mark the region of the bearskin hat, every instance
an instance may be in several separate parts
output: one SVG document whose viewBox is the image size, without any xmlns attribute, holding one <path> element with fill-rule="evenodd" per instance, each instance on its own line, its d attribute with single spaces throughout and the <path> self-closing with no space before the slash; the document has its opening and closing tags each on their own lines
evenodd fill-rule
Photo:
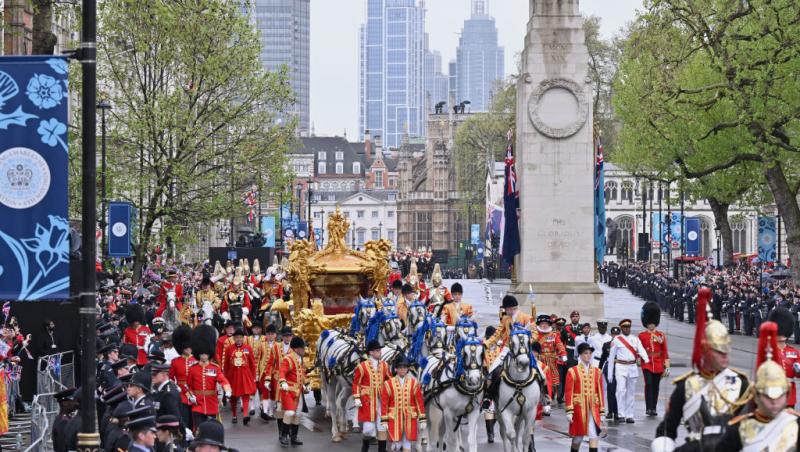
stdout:
<svg viewBox="0 0 800 452">
<path fill-rule="evenodd" d="M 129 326 L 135 322 L 139 322 L 140 324 L 144 324 L 145 320 L 145 312 L 142 306 L 138 304 L 131 304 L 126 308 L 125 312 L 125 316 Z"/>
<path fill-rule="evenodd" d="M 778 325 L 778 335 L 788 338 L 792 336 L 794 329 L 794 317 L 788 309 L 781 307 L 775 307 L 769 315 L 768 320 L 774 322 Z"/>
<path fill-rule="evenodd" d="M 192 354 L 198 359 L 200 359 L 200 355 L 206 354 L 211 358 L 215 352 L 217 331 L 212 326 L 208 325 L 200 325 L 192 332 L 191 341 Z"/>
<path fill-rule="evenodd" d="M 175 348 L 181 354 L 185 348 L 191 347 L 192 329 L 187 325 L 180 325 L 173 331 L 172 336 L 172 341 Z"/>
<path fill-rule="evenodd" d="M 652 324 L 659 325 L 660 321 L 661 312 L 660 308 L 657 303 L 651 301 L 644 304 L 642 308 L 641 315 L 641 319 L 643 326 L 647 327 L 648 324 Z"/>
</svg>

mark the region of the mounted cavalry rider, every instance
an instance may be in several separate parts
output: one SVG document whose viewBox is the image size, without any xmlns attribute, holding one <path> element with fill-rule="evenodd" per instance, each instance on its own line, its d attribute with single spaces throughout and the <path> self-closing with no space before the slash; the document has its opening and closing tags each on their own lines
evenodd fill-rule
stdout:
<svg viewBox="0 0 800 452">
<path fill-rule="evenodd" d="M 671 451 L 675 449 L 675 441 L 680 423 L 685 422 L 688 431 L 687 444 L 683 446 L 683 450 L 713 450 L 728 419 L 737 414 L 747 401 L 741 398 L 747 391 L 749 384 L 747 378 L 743 373 L 729 368 L 730 338 L 727 328 L 719 321 L 709 317 L 708 308 L 711 292 L 709 288 L 703 287 L 698 292 L 697 319 L 692 360 L 695 370 L 676 378 L 673 382 L 676 386 L 671 396 L 664 419 L 656 430 L 656 438 L 652 444 L 652 451 Z"/>
<path fill-rule="evenodd" d="M 367 345 L 368 360 L 362 362 L 356 367 L 353 379 L 352 393 L 354 397 L 354 404 L 358 411 L 357 421 L 362 424 L 363 439 L 361 452 L 369 451 L 370 440 L 378 438 L 378 452 L 386 452 L 386 445 L 387 435 L 386 431 L 380 423 L 380 414 L 381 410 L 380 401 L 381 391 L 385 382 L 392 378 L 388 364 L 381 359 L 381 346 L 377 340 L 372 340 Z"/>
<path fill-rule="evenodd" d="M 737 417 L 730 421 L 729 425 L 716 450 L 727 451 L 741 450 L 766 451 L 777 451 L 800 450 L 800 419 L 797 412 L 787 406 L 790 386 L 781 363 L 780 347 L 778 344 L 779 326 L 772 322 L 766 322 L 760 327 L 755 383 L 755 401 L 756 409 L 752 412 Z"/>
<path fill-rule="evenodd" d="M 182 307 L 183 295 L 183 288 L 182 284 L 178 283 L 178 274 L 176 269 L 172 268 L 168 272 L 167 280 L 161 284 L 158 296 L 159 307 L 156 313 L 156 317 L 161 317 L 164 312 L 168 307 L 171 308 L 174 306 L 168 306 L 168 292 L 174 292 L 175 307 L 179 313 Z"/>
<path fill-rule="evenodd" d="M 243 288 L 243 277 L 241 268 L 237 268 L 232 284 L 231 289 L 226 292 L 220 307 L 221 316 L 227 320 L 232 320 L 236 323 L 243 324 L 246 328 L 251 325 L 248 315 L 252 308 L 250 297 L 248 293 Z"/>
<path fill-rule="evenodd" d="M 502 370 L 499 364 L 502 360 L 507 352 L 507 344 L 514 324 L 519 324 L 527 327 L 531 322 L 531 317 L 523 312 L 519 310 L 519 305 L 517 299 L 511 295 L 506 295 L 502 301 L 501 307 L 503 310 L 503 315 L 499 326 L 494 334 L 484 342 L 484 348 L 489 349 L 495 345 L 503 348 L 496 360 L 489 367 L 490 375 L 487 382 L 488 386 L 483 404 L 483 409 L 488 409 L 492 400 L 497 397 L 497 393 L 499 381 L 499 377 Z"/>
<path fill-rule="evenodd" d="M 462 302 L 463 293 L 463 289 L 460 283 L 456 282 L 451 287 L 450 292 L 452 297 L 451 301 L 445 303 L 443 309 L 443 318 L 445 323 L 450 326 L 454 326 L 463 317 L 472 318 L 474 311 L 472 306 L 466 303 Z"/>
</svg>

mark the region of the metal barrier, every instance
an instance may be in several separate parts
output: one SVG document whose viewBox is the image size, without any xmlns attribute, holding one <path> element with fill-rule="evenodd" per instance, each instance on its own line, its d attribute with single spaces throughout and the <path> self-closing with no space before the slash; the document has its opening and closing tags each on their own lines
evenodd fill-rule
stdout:
<svg viewBox="0 0 800 452">
<path fill-rule="evenodd" d="M 74 387 L 75 383 L 74 366 L 74 351 L 67 351 L 51 355 L 41 356 L 37 362 L 37 394 L 55 393 L 68 388 Z M 48 411 L 58 408 L 54 406 L 45 406 Z"/>
<path fill-rule="evenodd" d="M 46 452 L 51 450 L 47 440 L 49 436 L 51 426 L 57 413 L 57 409 L 50 412 L 45 408 L 48 406 L 57 406 L 54 395 L 56 393 L 48 393 L 44 394 L 36 394 L 32 402 L 31 421 L 31 445 L 25 449 L 25 452 Z"/>
<path fill-rule="evenodd" d="M 16 412 L 16 403 L 17 399 L 20 394 L 20 388 L 19 384 L 22 371 L 22 366 L 12 363 L 8 363 L 3 366 L 4 370 L 3 377 L 6 389 L 7 408 L 10 419 Z"/>
</svg>

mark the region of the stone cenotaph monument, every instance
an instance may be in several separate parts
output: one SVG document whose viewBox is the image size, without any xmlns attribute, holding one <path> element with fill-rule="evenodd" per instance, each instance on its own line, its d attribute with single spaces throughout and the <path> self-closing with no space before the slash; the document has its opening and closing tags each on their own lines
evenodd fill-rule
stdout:
<svg viewBox="0 0 800 452">
<path fill-rule="evenodd" d="M 530 17 L 522 61 L 522 72 L 517 89 L 516 159 L 520 206 L 521 253 L 517 258 L 516 284 L 511 290 L 523 304 L 527 304 L 529 289 L 533 288 L 538 313 L 557 314 L 566 317 L 573 310 L 579 310 L 584 318 L 595 320 L 603 316 L 603 295 L 594 279 L 594 191 L 593 95 L 589 75 L 589 56 L 585 41 L 578 0 L 530 0 Z"/>
</svg>

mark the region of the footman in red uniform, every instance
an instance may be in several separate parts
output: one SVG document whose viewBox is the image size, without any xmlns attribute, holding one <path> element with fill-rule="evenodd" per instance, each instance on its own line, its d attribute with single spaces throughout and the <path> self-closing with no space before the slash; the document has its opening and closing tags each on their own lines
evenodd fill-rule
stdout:
<svg viewBox="0 0 800 452">
<path fill-rule="evenodd" d="M 385 382 L 381 394 L 381 420 L 388 432 L 389 439 L 392 443 L 392 450 L 396 451 L 411 452 L 411 443 L 417 441 L 418 422 L 425 422 L 426 417 L 421 388 L 417 380 L 407 373 L 411 364 L 402 354 L 395 365 L 397 375 Z"/>
<path fill-rule="evenodd" d="M 223 371 L 231 386 L 231 400 L 232 424 L 238 423 L 237 412 L 238 402 L 241 400 L 243 423 L 246 427 L 250 423 L 249 408 L 250 398 L 255 394 L 256 388 L 255 382 L 256 366 L 255 356 L 251 347 L 245 343 L 245 337 L 243 329 L 239 328 L 233 334 L 234 343 L 226 347 L 223 360 L 224 364 Z"/>
<path fill-rule="evenodd" d="M 565 384 L 565 396 L 567 417 L 570 423 L 569 433 L 572 438 L 571 451 L 577 452 L 584 437 L 588 435 L 590 452 L 598 452 L 600 431 L 606 428 L 604 423 L 605 403 L 603 399 L 602 376 L 600 369 L 592 366 L 592 356 L 594 349 L 589 343 L 581 343 L 578 347 L 579 361 L 577 365 L 568 369 Z"/>
<path fill-rule="evenodd" d="M 355 405 L 358 410 L 358 422 L 362 424 L 362 452 L 367 452 L 372 439 L 377 437 L 379 452 L 386 452 L 386 432 L 379 423 L 381 391 L 385 382 L 392 378 L 388 364 L 381 360 L 381 346 L 377 340 L 372 340 L 367 344 L 368 359 L 360 363 L 355 370 L 352 389 Z"/>
<path fill-rule="evenodd" d="M 303 363 L 303 358 L 305 354 L 305 341 L 299 337 L 292 337 L 289 347 L 291 351 L 281 358 L 279 374 L 279 396 L 283 411 L 283 424 L 278 424 L 281 429 L 279 438 L 281 446 L 286 447 L 290 444 L 294 446 L 303 444 L 297 437 L 299 429 L 300 418 L 299 413 L 302 408 L 302 398 L 307 392 L 305 370 Z"/>
</svg>

